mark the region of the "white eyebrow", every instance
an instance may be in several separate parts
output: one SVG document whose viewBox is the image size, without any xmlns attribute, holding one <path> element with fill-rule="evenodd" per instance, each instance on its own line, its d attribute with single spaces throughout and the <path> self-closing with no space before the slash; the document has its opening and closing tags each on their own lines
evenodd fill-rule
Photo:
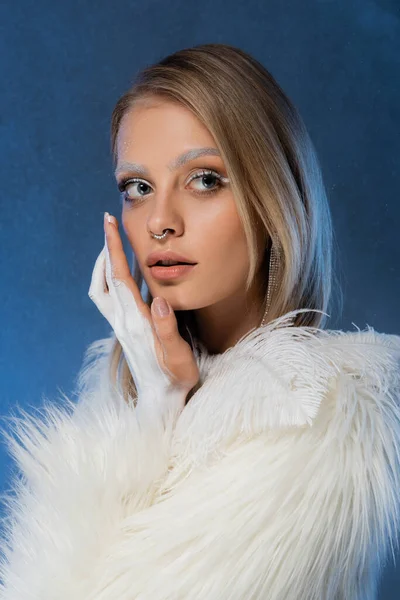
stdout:
<svg viewBox="0 0 400 600">
<path fill-rule="evenodd" d="M 200 156 L 209 155 L 220 156 L 221 154 L 217 148 L 209 147 L 203 147 L 186 151 L 177 157 L 167 166 L 170 171 L 176 170 L 181 167 L 186 163 Z M 115 170 L 115 177 L 121 172 L 133 170 L 144 176 L 151 176 L 145 166 L 138 163 L 124 162 Z"/>
</svg>

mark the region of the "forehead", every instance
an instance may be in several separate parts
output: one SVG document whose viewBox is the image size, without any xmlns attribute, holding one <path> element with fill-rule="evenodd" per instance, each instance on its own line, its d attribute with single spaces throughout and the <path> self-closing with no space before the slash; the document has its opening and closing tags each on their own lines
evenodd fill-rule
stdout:
<svg viewBox="0 0 400 600">
<path fill-rule="evenodd" d="M 159 102 L 145 105 L 141 104 L 136 105 L 124 114 L 121 120 L 116 141 L 117 156 L 120 160 L 132 158 L 131 153 L 146 155 L 151 154 L 156 155 L 160 149 L 164 155 L 170 150 L 173 155 L 177 155 L 182 150 L 204 146 L 216 146 L 214 139 L 205 125 L 187 108 L 175 102 Z"/>
</svg>

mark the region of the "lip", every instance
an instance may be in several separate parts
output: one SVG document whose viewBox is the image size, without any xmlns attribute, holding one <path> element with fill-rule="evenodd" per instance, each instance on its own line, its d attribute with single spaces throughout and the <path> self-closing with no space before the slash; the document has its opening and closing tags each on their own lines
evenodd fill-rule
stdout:
<svg viewBox="0 0 400 600">
<path fill-rule="evenodd" d="M 157 262 L 161 260 L 172 260 L 178 262 L 183 262 L 187 263 L 196 264 L 193 260 L 170 250 L 166 250 L 162 251 L 158 251 L 151 253 L 148 257 L 146 262 L 147 266 L 151 267 Z"/>
<path fill-rule="evenodd" d="M 167 267 L 159 266 L 155 266 L 149 268 L 153 278 L 160 280 L 167 280 L 179 278 L 187 275 L 195 268 L 196 264 L 190 265 L 178 265 Z"/>
</svg>

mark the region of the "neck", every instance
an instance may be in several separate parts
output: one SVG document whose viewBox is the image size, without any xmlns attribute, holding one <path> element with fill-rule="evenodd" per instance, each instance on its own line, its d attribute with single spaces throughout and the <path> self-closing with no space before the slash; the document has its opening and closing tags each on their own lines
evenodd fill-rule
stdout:
<svg viewBox="0 0 400 600">
<path fill-rule="evenodd" d="M 263 315 L 263 308 L 264 294 L 257 293 L 246 297 L 242 295 L 233 297 L 203 308 L 194 311 L 194 315 L 198 337 L 205 346 L 210 354 L 217 354 L 222 353 L 234 345 L 247 333 L 252 329 L 260 326 Z"/>
</svg>

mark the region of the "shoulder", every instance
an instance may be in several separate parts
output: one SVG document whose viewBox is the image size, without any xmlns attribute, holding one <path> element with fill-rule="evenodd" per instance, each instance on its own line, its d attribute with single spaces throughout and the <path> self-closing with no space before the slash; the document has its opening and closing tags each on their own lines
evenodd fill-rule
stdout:
<svg viewBox="0 0 400 600">
<path fill-rule="evenodd" d="M 323 330 L 311 327 L 291 327 L 292 318 L 298 311 L 293 311 L 264 326 L 253 330 L 246 335 L 234 346 L 221 355 L 209 357 L 203 347 L 199 362 L 200 371 L 210 390 L 217 385 L 222 389 L 232 391 L 233 386 L 246 395 L 248 401 L 266 398 L 265 404 L 271 409 L 269 426 L 281 426 L 311 424 L 319 409 L 323 398 L 339 385 L 348 385 L 353 389 L 359 385 L 360 390 L 370 388 L 371 392 L 397 394 L 400 388 L 400 336 L 380 333 L 369 327 L 364 331 Z M 275 398 L 279 405 L 267 401 L 266 396 Z M 274 405 L 281 408 L 276 415 L 272 409 Z"/>
<path fill-rule="evenodd" d="M 315 328 L 289 326 L 294 311 L 263 327 L 252 330 L 234 346 L 220 355 L 209 356 L 204 348 L 197 356 L 202 384 L 183 411 L 178 422 L 177 437 L 190 447 L 207 445 L 209 449 L 239 437 L 249 438 L 273 430 L 292 428 L 313 428 L 317 416 L 335 406 L 337 426 L 357 409 L 372 421 L 381 410 L 385 410 L 388 427 L 396 427 L 399 413 L 400 369 L 400 336 L 378 333 L 369 327 L 367 331 L 345 332 L 338 330 L 322 330 Z"/>
<path fill-rule="evenodd" d="M 336 373 L 325 396 L 325 402 L 334 401 L 335 411 L 335 422 L 348 423 L 356 418 L 364 420 L 364 427 L 374 428 L 379 426 L 386 428 L 386 434 L 398 443 L 400 432 L 400 335 L 380 333 L 369 327 L 364 331 L 348 332 L 330 330 L 319 333 L 316 342 L 316 349 L 334 366 Z M 320 411 L 325 407 L 322 403 Z"/>
</svg>

